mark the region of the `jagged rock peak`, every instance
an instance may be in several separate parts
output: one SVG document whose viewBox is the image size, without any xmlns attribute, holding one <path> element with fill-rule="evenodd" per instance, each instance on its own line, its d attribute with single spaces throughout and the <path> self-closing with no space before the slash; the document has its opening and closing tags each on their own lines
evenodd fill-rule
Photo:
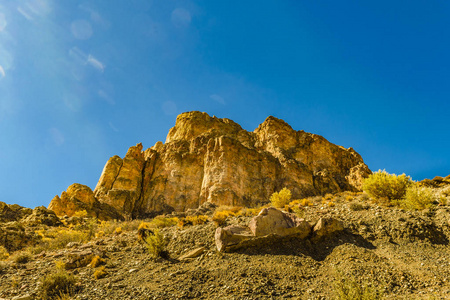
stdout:
<svg viewBox="0 0 450 300">
<path fill-rule="evenodd" d="M 178 140 L 184 140 L 188 141 L 198 136 L 213 132 L 220 134 L 236 134 L 240 131 L 243 130 L 241 126 L 230 119 L 213 117 L 204 112 L 193 111 L 191 112 L 186 112 L 181 114 L 177 117 L 175 126 L 170 129 L 166 139 L 166 143 Z"/>
</svg>

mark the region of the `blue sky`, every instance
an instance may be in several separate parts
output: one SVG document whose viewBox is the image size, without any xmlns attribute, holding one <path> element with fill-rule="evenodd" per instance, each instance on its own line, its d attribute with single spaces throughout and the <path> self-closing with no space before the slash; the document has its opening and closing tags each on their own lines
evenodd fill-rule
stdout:
<svg viewBox="0 0 450 300">
<path fill-rule="evenodd" d="M 372 170 L 384 169 L 392 173 L 405 173 L 417 180 L 450 174 L 449 91 L 450 69 L 450 5 L 448 1 L 181 1 L 112 1 L 0 0 L 0 201 L 31 207 L 48 204 L 53 197 L 75 182 L 95 187 L 104 165 L 111 155 L 124 156 L 129 146 L 142 142 L 145 149 L 164 140 L 178 113 L 197 110 L 236 121 L 245 129 L 252 131 L 270 115 L 284 119 L 295 129 L 320 134 L 332 142 L 358 151 Z"/>
</svg>

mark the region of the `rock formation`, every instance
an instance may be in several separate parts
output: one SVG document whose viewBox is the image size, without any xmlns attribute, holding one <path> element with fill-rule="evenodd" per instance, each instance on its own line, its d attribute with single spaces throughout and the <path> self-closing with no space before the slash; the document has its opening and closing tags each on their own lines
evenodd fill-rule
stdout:
<svg viewBox="0 0 450 300">
<path fill-rule="evenodd" d="M 60 216 L 73 216 L 76 211 L 86 211 L 89 216 L 97 218 L 101 220 L 119 219 L 123 219 L 122 215 L 118 212 L 106 202 L 100 202 L 94 195 L 93 191 L 87 186 L 76 183 L 68 187 L 67 191 L 62 192 L 61 197 L 55 196 L 50 203 L 48 208 Z"/>
<path fill-rule="evenodd" d="M 361 188 L 362 179 L 371 174 L 360 155 L 351 148 L 347 149 L 333 144 L 318 135 L 294 130 L 284 121 L 270 116 L 252 132 L 242 129 L 240 125 L 228 119 L 222 119 L 199 112 L 187 112 L 178 116 L 175 125 L 169 132 L 165 143 L 159 142 L 143 152 L 141 144 L 131 147 L 123 159 L 117 156 L 111 157 L 106 164 L 93 194 L 82 198 L 86 200 L 63 202 L 64 194 L 52 200 L 49 207 L 60 213 L 68 214 L 63 208 L 62 202 L 81 207 L 89 212 L 88 207 L 95 206 L 97 202 L 113 208 L 126 217 L 137 217 L 150 216 L 160 212 L 181 211 L 197 207 L 206 202 L 210 202 L 219 205 L 242 206 L 255 206 L 268 201 L 272 193 L 286 187 L 290 189 L 294 198 L 304 197 L 348 190 L 355 191 Z"/>
</svg>

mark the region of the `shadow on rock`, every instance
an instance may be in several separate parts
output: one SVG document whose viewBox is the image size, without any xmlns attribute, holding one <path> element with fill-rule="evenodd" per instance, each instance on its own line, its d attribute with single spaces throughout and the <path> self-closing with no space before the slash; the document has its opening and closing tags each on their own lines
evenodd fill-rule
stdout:
<svg viewBox="0 0 450 300">
<path fill-rule="evenodd" d="M 308 256 L 317 261 L 323 261 L 327 256 L 333 252 L 334 248 L 344 244 L 353 244 L 357 246 L 371 250 L 376 248 L 372 243 L 365 239 L 360 235 L 356 235 L 345 230 L 329 236 L 325 236 L 318 239 L 306 239 L 288 238 L 280 239 L 272 243 L 244 248 L 240 249 L 234 252 L 249 255 L 261 255 L 268 254 L 273 255 Z"/>
</svg>

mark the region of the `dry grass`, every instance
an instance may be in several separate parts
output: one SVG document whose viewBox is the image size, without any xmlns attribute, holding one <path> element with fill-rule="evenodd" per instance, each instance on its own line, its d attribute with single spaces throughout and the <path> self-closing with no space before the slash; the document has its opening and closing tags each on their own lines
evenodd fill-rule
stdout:
<svg viewBox="0 0 450 300">
<path fill-rule="evenodd" d="M 62 295 L 67 295 L 65 296 L 73 295 L 76 291 L 77 278 L 73 275 L 62 269 L 57 269 L 56 271 L 44 277 L 41 281 L 40 295 L 42 299 L 56 299 Z"/>
<path fill-rule="evenodd" d="M 32 255 L 29 251 L 20 251 L 13 253 L 10 257 L 10 259 L 16 263 L 20 264 L 24 264 L 32 260 L 33 256 Z"/>
</svg>

